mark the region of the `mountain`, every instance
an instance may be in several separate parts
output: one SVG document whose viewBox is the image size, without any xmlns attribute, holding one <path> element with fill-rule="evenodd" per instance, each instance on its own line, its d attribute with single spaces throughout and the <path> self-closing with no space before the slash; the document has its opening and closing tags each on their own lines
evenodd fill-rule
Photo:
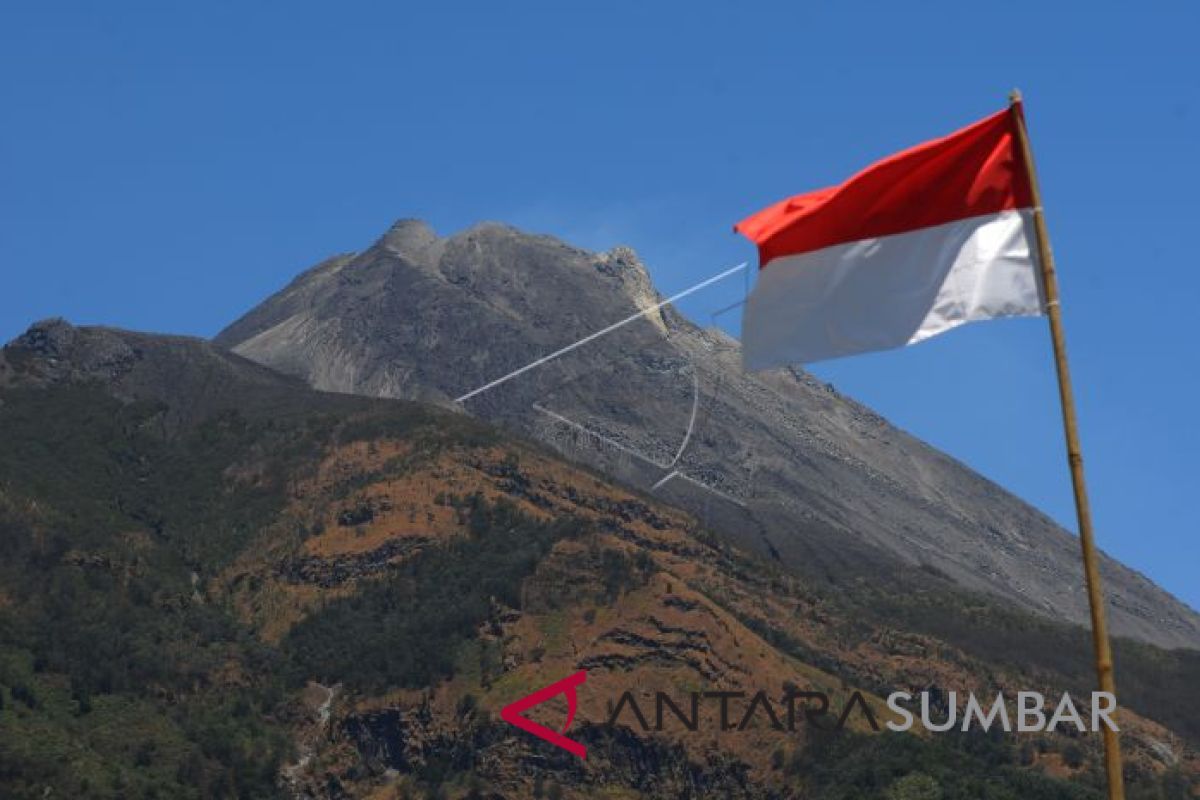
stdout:
<svg viewBox="0 0 1200 800">
<path fill-rule="evenodd" d="M 435 405 L 322 392 L 201 340 L 50 322 L 36 324 L 0 351 L 0 662 L 0 796 L 16 798 L 588 798 L 805 798 L 888 797 L 1098 798 L 1099 737 L 1065 732 L 1017 735 L 873 733 L 863 707 L 888 720 L 883 698 L 890 690 L 933 690 L 944 712 L 946 691 L 1087 693 L 1092 681 L 1087 635 L 921 570 L 921 584 L 805 579 L 773 557 L 734 546 L 686 509 L 619 484 L 528 439 Z M 1183 799 L 1200 786 L 1200 653 L 1118 640 L 1122 736 L 1132 797 Z M 674 720 L 655 730 L 655 692 L 664 692 L 685 710 L 690 692 L 732 692 L 735 720 L 760 689 L 775 703 L 789 688 L 826 694 L 835 713 L 858 707 L 840 733 L 819 720 L 780 731 L 762 714 L 722 730 L 720 706 L 706 699 L 695 731 Z M 584 762 L 499 720 L 504 705 L 579 669 L 588 673 L 568 736 L 588 746 Z M 646 726 L 627 710 L 613 722 L 613 704 L 627 692 L 642 706 Z M 560 730 L 566 710 L 560 701 L 541 710 L 538 720 Z"/>
<path fill-rule="evenodd" d="M 898 570 L 919 583 L 922 576 L 946 576 L 965 589 L 986 593 L 1049 618 L 1083 624 L 1088 618 L 1077 540 L 1036 509 L 797 368 L 758 375 L 741 372 L 738 343 L 715 328 L 700 328 L 668 307 L 457 405 L 453 399 L 660 301 L 645 268 L 628 247 L 596 254 L 495 223 L 440 238 L 424 223 L 405 219 L 363 252 L 341 255 L 316 265 L 219 334 L 214 343 L 329 392 L 433 401 L 497 423 L 688 510 L 729 540 L 771 558 L 803 578 L 845 584 L 852 580 L 889 581 Z M 1134 571 L 1105 556 L 1102 571 L 1113 633 L 1171 647 L 1200 647 L 1200 615 Z"/>
</svg>

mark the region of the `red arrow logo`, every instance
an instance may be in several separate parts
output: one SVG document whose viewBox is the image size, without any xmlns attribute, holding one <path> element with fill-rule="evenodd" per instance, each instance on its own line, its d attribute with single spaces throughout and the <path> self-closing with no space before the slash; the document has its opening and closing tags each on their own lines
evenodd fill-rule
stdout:
<svg viewBox="0 0 1200 800">
<path fill-rule="evenodd" d="M 502 719 L 524 730 L 581 758 L 586 759 L 586 746 L 563 736 L 574 718 L 577 708 L 576 687 L 586 681 L 586 671 L 582 670 L 532 693 L 504 707 L 501 711 Z M 567 718 L 561 733 L 548 728 L 525 717 L 523 713 L 533 707 L 542 703 L 560 694 L 565 694 L 568 702 L 568 711 Z"/>
</svg>

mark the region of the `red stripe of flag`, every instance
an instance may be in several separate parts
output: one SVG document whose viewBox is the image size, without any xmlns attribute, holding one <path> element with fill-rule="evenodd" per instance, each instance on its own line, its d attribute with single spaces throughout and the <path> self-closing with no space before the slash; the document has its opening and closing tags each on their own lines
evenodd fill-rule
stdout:
<svg viewBox="0 0 1200 800">
<path fill-rule="evenodd" d="M 734 229 L 758 244 L 761 268 L 777 257 L 815 251 L 835 245 L 896 234 L 1032 205 L 1030 189 L 1010 112 L 1006 109 L 945 137 L 929 141 L 874 163 L 841 185 L 798 195 L 770 206 L 737 224 Z"/>
</svg>

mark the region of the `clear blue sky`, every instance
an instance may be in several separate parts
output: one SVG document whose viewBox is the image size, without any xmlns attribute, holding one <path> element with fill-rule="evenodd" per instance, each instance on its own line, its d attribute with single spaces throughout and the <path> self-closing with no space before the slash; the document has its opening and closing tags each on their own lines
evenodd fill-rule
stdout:
<svg viewBox="0 0 1200 800">
<path fill-rule="evenodd" d="M 628 243 L 643 255 L 663 291 L 676 291 L 754 254 L 749 244 L 730 234 L 730 223 L 779 197 L 836 182 L 878 156 L 945 132 L 1001 107 L 1011 86 L 1023 88 L 1061 275 L 1069 343 L 1078 387 L 1085 450 L 1101 546 L 1199 608 L 1200 527 L 1193 512 L 1200 452 L 1198 344 L 1200 135 L 1200 11 L 1186 3 L 1120 14 L 1100 4 L 998 4 L 498 3 L 71 3 L 13 2 L 0 11 L 0 333 L 5 341 L 39 318 L 59 314 L 73 321 L 210 336 L 297 272 L 328 254 L 365 247 L 395 218 L 418 215 L 446 233 L 483 219 L 503 220 L 599 249 Z M 1074 527 L 1046 330 L 1040 319 L 972 326 L 914 348 L 816 366 L 815 373 Z M 737 281 L 683 307 L 697 318 L 742 294 Z"/>
</svg>

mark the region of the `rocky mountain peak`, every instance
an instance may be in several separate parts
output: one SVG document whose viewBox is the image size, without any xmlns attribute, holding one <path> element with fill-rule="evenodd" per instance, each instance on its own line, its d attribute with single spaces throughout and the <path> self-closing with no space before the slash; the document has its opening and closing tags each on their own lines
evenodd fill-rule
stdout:
<svg viewBox="0 0 1200 800">
<path fill-rule="evenodd" d="M 62 357 L 75 339 L 76 328 L 61 317 L 54 317 L 35 322 L 12 342 L 12 346 L 26 350 L 50 358 Z"/>
<path fill-rule="evenodd" d="M 648 271 L 636 252 L 633 248 L 623 245 L 618 245 L 599 255 L 598 267 L 604 274 L 624 277 L 631 271 L 648 279 Z"/>
<path fill-rule="evenodd" d="M 618 245 L 605 252 L 598 254 L 596 258 L 597 269 L 604 275 L 619 278 L 623 283 L 635 286 L 644 291 L 655 292 L 649 271 L 634 249 L 623 245 Z"/>
<path fill-rule="evenodd" d="M 623 292 L 631 299 L 638 308 L 647 309 L 659 303 L 662 298 L 655 288 L 647 268 L 633 248 L 619 244 L 608 251 L 598 255 L 596 261 L 597 270 L 604 275 L 619 279 Z M 649 320 L 664 333 L 668 330 L 669 313 L 664 309 L 647 316 Z"/>
<path fill-rule="evenodd" d="M 652 492 L 692 512 L 701 523 L 810 577 L 842 581 L 913 567 L 1055 619 L 1080 623 L 1088 618 L 1076 541 L 1053 521 L 981 476 L 799 371 L 748 374 L 741 369 L 737 342 L 704 330 L 667 307 L 461 404 L 464 411 L 509 427 L 627 484 Z M 623 246 L 597 253 L 491 222 L 441 239 L 424 223 L 404 219 L 385 234 L 383 244 L 349 260 L 339 272 L 317 271 L 269 298 L 220 334 L 215 343 L 328 391 L 396 398 L 439 398 L 449 402 L 661 301 L 645 266 L 633 250 Z M 1131 570 L 1105 557 L 1103 578 L 1111 599 L 1113 631 L 1170 646 L 1200 646 L 1200 615 Z"/>
<path fill-rule="evenodd" d="M 172 407 L 163 422 L 163 431 L 175 431 L 221 409 L 236 409 L 241 413 L 278 413 L 285 407 L 309 402 L 296 392 L 307 388 L 299 381 L 264 367 L 199 338 L 136 332 L 100 326 L 77 326 L 58 318 L 39 321 L 0 349 L 0 389 L 44 389 L 72 385 L 89 385 L 125 402 L 148 401 Z M 268 411 L 256 407 L 262 400 Z"/>
<path fill-rule="evenodd" d="M 37 321 L 5 347 L 0 358 L 3 362 L 0 374 L 2 382 L 9 383 L 20 380 L 32 383 L 49 383 L 65 380 L 89 379 L 106 381 L 114 379 L 125 373 L 139 357 L 139 352 L 124 339 L 102 328 L 79 329 L 60 317 Z"/>
<path fill-rule="evenodd" d="M 433 244 L 438 240 L 437 234 L 429 224 L 419 219 L 405 218 L 395 222 L 379 240 L 380 245 L 402 255 L 416 255 Z"/>
</svg>

